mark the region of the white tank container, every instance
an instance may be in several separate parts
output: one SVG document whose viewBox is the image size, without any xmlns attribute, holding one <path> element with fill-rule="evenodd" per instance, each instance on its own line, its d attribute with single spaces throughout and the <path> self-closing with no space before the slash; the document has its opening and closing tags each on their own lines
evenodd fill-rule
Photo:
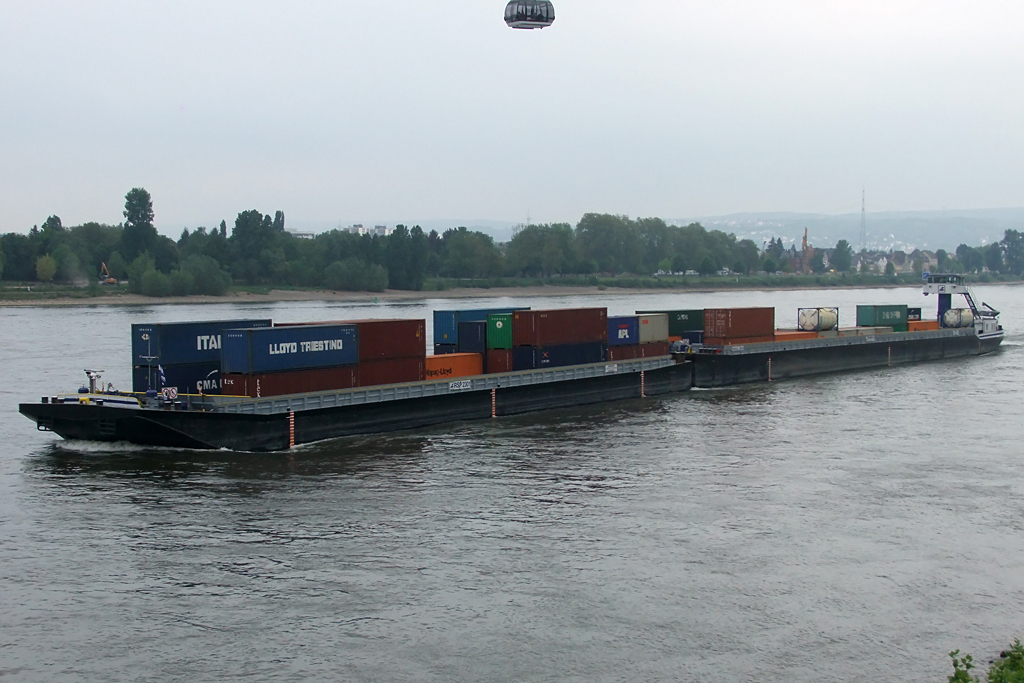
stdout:
<svg viewBox="0 0 1024 683">
<path fill-rule="evenodd" d="M 973 312 L 969 309 L 960 308 L 958 309 L 954 308 L 946 311 L 943 315 L 943 326 L 949 328 L 972 327 L 974 323 L 974 317 Z"/>
<path fill-rule="evenodd" d="M 806 331 L 825 331 L 830 330 L 836 327 L 838 323 L 838 309 L 834 308 L 802 308 L 798 310 L 798 329 Z"/>
</svg>

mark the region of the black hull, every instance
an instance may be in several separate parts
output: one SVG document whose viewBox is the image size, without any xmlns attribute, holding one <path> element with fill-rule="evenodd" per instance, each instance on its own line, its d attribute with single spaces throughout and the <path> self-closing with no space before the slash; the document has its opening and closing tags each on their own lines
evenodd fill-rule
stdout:
<svg viewBox="0 0 1024 683">
<path fill-rule="evenodd" d="M 32 403 L 20 405 L 20 412 L 37 422 L 39 428 L 51 430 L 66 439 L 115 442 L 124 441 L 142 445 L 199 449 L 227 449 L 245 451 L 277 451 L 289 448 L 289 414 L 257 415 L 232 413 L 131 409 L 92 405 Z M 492 414 L 492 395 L 490 391 L 471 391 L 443 395 L 296 412 L 294 416 L 295 443 L 300 444 L 344 436 L 410 429 L 467 420 L 490 418 Z M 693 377 L 690 362 L 644 372 L 642 389 L 640 373 L 626 373 L 566 381 L 496 389 L 494 396 L 493 414 L 497 417 L 633 398 L 683 392 L 690 389 Z"/>
<path fill-rule="evenodd" d="M 694 356 L 694 386 L 704 388 L 729 386 L 739 384 L 783 379 L 962 357 L 982 355 L 996 350 L 1002 340 L 1002 335 L 981 340 L 975 335 L 948 337 L 915 338 L 902 335 L 897 339 L 845 346 L 825 346 L 783 350 L 770 350 L 732 355 L 698 354 Z"/>
</svg>

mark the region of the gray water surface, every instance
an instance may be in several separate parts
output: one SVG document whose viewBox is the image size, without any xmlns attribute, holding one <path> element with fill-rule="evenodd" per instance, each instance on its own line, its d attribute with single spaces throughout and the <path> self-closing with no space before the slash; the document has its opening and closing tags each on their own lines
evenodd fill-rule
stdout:
<svg viewBox="0 0 1024 683">
<path fill-rule="evenodd" d="M 319 443 L 284 454 L 204 453 L 59 441 L 16 413 L 18 402 L 78 387 L 85 367 L 106 369 L 105 380 L 128 387 L 130 322 L 267 315 L 281 321 L 377 317 L 428 317 L 433 307 L 607 305 L 614 315 L 639 308 L 776 305 L 779 325 L 794 325 L 797 306 L 841 305 L 843 319 L 852 324 L 855 303 L 936 304 L 910 289 L 465 300 L 348 306 L 333 303 L 0 309 L 0 677 L 15 681 L 320 681 L 945 681 L 949 649 L 963 648 L 985 662 L 1024 631 L 1024 409 L 1024 287 L 977 287 L 978 297 L 1001 309 L 1008 334 L 1003 350 L 991 356 L 772 383 Z"/>
</svg>

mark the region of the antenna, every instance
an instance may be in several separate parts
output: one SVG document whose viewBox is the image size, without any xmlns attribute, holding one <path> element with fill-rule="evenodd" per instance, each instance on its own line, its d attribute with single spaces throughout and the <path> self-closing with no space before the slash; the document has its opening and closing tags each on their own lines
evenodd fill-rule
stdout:
<svg viewBox="0 0 1024 683">
<path fill-rule="evenodd" d="M 860 240 L 860 245 L 862 250 L 866 250 L 866 221 L 865 198 L 865 191 L 862 187 L 862 203 L 860 229 L 861 233 Z"/>
</svg>

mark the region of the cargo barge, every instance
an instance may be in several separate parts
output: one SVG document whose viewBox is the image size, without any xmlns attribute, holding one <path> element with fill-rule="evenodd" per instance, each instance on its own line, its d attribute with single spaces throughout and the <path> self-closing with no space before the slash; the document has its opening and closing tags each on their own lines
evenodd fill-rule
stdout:
<svg viewBox="0 0 1024 683">
<path fill-rule="evenodd" d="M 405 320 L 273 325 L 269 320 L 194 322 L 187 336 L 176 326 L 133 326 L 133 364 L 134 392 L 104 391 L 98 373 L 87 371 L 90 384 L 75 394 L 51 396 L 18 408 L 40 428 L 68 439 L 127 442 L 160 447 L 273 451 L 336 437 L 406 429 L 683 392 L 693 387 L 717 387 L 984 354 L 997 350 L 1004 336 L 997 312 L 985 303 L 979 309 L 960 275 L 928 276 L 924 293 L 938 295 L 938 319 L 921 321 L 920 310 L 901 305 L 858 307 L 857 327 L 840 328 L 837 308 L 799 309 L 797 329 L 776 330 L 774 309 L 697 309 L 608 317 L 606 309 L 434 311 L 434 355 L 426 355 L 424 321 Z M 969 308 L 953 309 L 951 296 L 964 295 Z M 175 369 L 191 386 L 168 385 Z"/>
</svg>

